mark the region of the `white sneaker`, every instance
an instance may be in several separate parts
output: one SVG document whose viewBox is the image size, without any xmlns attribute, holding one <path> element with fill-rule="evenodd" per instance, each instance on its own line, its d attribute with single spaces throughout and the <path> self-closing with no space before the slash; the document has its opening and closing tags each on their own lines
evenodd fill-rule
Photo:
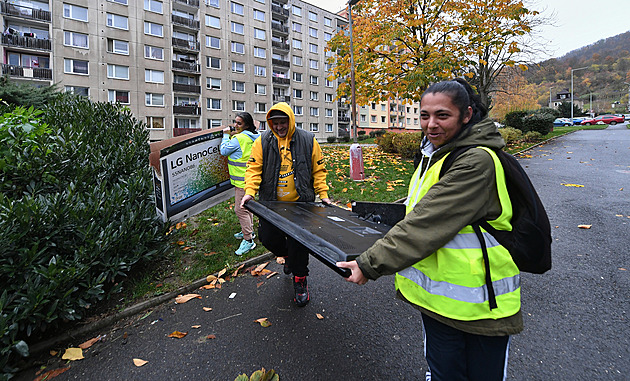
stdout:
<svg viewBox="0 0 630 381">
<path fill-rule="evenodd" d="M 242 240 L 240 245 L 238 249 L 234 253 L 239 256 L 244 254 L 250 251 L 256 247 L 256 243 L 252 241 L 253 242 L 249 242 L 245 240 Z"/>
</svg>

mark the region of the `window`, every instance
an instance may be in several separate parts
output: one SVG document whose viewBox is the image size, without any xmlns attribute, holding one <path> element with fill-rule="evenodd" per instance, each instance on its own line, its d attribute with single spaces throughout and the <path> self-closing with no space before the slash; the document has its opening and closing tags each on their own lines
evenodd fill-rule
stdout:
<svg viewBox="0 0 630 381">
<path fill-rule="evenodd" d="M 86 22 L 88 21 L 88 9 L 86 8 L 75 5 L 67 4 L 63 3 L 63 17 Z"/>
<path fill-rule="evenodd" d="M 325 132 L 333 132 L 333 124 L 331 124 L 327 123 L 326 125 L 325 123 Z"/>
<path fill-rule="evenodd" d="M 147 45 L 145 45 L 145 58 L 151 59 L 162 60 L 164 59 L 164 52 L 163 48 L 156 47 Z"/>
<path fill-rule="evenodd" d="M 245 91 L 245 83 L 240 81 L 232 81 L 232 90 L 233 92 L 237 92 L 244 93 Z"/>
<path fill-rule="evenodd" d="M 325 65 L 325 70 L 330 72 L 331 70 L 332 72 L 333 65 L 330 63 L 326 62 Z"/>
<path fill-rule="evenodd" d="M 266 67 L 257 65 L 255 65 L 254 68 L 254 75 L 257 76 L 266 77 Z"/>
<path fill-rule="evenodd" d="M 262 40 L 266 40 L 266 35 L 265 30 L 254 28 L 254 38 Z"/>
<path fill-rule="evenodd" d="M 318 132 L 319 130 L 318 123 L 311 123 L 310 126 L 310 131 L 313 132 Z"/>
<path fill-rule="evenodd" d="M 174 123 L 175 121 L 175 128 L 197 128 L 197 120 L 193 119 L 183 118 L 175 118 Z"/>
<path fill-rule="evenodd" d="M 318 46 L 316 44 L 310 43 L 309 44 L 309 51 L 312 53 L 317 53 L 318 51 Z"/>
<path fill-rule="evenodd" d="M 319 60 L 309 59 L 309 65 L 311 69 L 319 69 Z"/>
<path fill-rule="evenodd" d="M 222 120 L 220 119 L 208 119 L 208 129 L 210 129 L 223 126 L 222 125 Z"/>
<path fill-rule="evenodd" d="M 295 22 L 293 22 L 292 27 L 294 32 L 302 33 L 302 24 Z"/>
<path fill-rule="evenodd" d="M 220 38 L 216 37 L 208 36 L 206 36 L 206 47 L 217 49 L 220 49 Z"/>
<path fill-rule="evenodd" d="M 296 122 L 295 124 L 297 129 L 303 129 L 303 123 L 301 122 Z"/>
<path fill-rule="evenodd" d="M 314 85 L 318 85 L 318 77 L 316 76 L 311 75 L 310 78 L 310 84 Z"/>
<path fill-rule="evenodd" d="M 233 100 L 233 106 L 232 110 L 235 111 L 245 111 L 245 101 Z"/>
<path fill-rule="evenodd" d="M 215 78 L 207 77 L 206 80 L 206 86 L 208 89 L 217 90 L 221 90 L 221 79 L 219 78 Z"/>
<path fill-rule="evenodd" d="M 419 119 L 418 118 L 414 118 L 413 124 L 416 125 L 418 125 L 419 121 Z"/>
<path fill-rule="evenodd" d="M 319 108 L 315 107 L 310 107 L 310 115 L 313 116 L 319 116 Z"/>
<path fill-rule="evenodd" d="M 302 48 L 302 42 L 301 40 L 293 39 L 293 48 L 301 50 Z"/>
<path fill-rule="evenodd" d="M 231 2 L 231 12 L 236 14 L 243 15 L 244 15 L 244 7 L 242 4 L 234 3 L 236 2 Z"/>
<path fill-rule="evenodd" d="M 158 70 L 149 69 L 145 69 L 145 82 L 152 83 L 164 83 L 164 71 Z"/>
<path fill-rule="evenodd" d="M 206 5 L 213 7 L 218 8 L 220 7 L 219 0 L 207 0 L 205 1 Z"/>
<path fill-rule="evenodd" d="M 311 11 L 309 11 L 308 15 L 309 21 L 317 22 L 317 14 Z"/>
<path fill-rule="evenodd" d="M 333 102 L 333 94 L 325 93 L 325 102 Z"/>
<path fill-rule="evenodd" d="M 324 25 L 327 26 L 331 27 L 332 25 L 332 19 L 325 17 L 324 18 Z"/>
<path fill-rule="evenodd" d="M 231 22 L 231 31 L 238 34 L 244 34 L 244 25 L 240 23 L 235 22 Z"/>
<path fill-rule="evenodd" d="M 205 15 L 205 24 L 206 26 L 218 29 L 220 29 L 220 18 L 218 17 L 213 16 L 209 15 Z"/>
<path fill-rule="evenodd" d="M 261 95 L 266 95 L 266 85 L 259 84 L 255 84 L 254 86 L 255 90 L 255 93 Z"/>
<path fill-rule="evenodd" d="M 128 30 L 128 18 L 124 16 L 108 13 L 107 14 L 107 26 L 115 28 L 120 29 Z"/>
<path fill-rule="evenodd" d="M 162 117 L 147 116 L 147 121 L 146 119 L 147 126 L 148 128 L 153 129 L 163 129 L 164 127 L 164 118 Z"/>
<path fill-rule="evenodd" d="M 118 65 L 112 64 L 108 64 L 107 67 L 107 77 L 110 78 L 119 79 L 123 79 L 128 80 L 129 78 L 129 67 L 127 66 Z"/>
<path fill-rule="evenodd" d="M 89 96 L 89 87 L 69 86 L 65 86 L 65 92 L 71 93 L 77 95 L 87 97 Z"/>
<path fill-rule="evenodd" d="M 295 99 L 302 99 L 303 97 L 303 90 L 301 89 L 293 89 L 293 94 Z"/>
<path fill-rule="evenodd" d="M 221 62 L 220 58 L 213 57 L 207 56 L 206 62 L 206 66 L 209 68 L 216 69 L 221 69 Z"/>
<path fill-rule="evenodd" d="M 293 64 L 298 66 L 302 66 L 302 57 L 298 56 L 293 56 Z"/>
<path fill-rule="evenodd" d="M 254 47 L 254 56 L 258 58 L 266 58 L 266 49 L 258 47 Z"/>
<path fill-rule="evenodd" d="M 303 106 L 298 106 L 294 105 L 293 107 L 294 115 L 303 115 Z M 296 122 L 296 126 L 297 128 L 297 124 Z"/>
<path fill-rule="evenodd" d="M 207 101 L 207 108 L 211 110 L 221 110 L 222 108 L 222 103 L 221 99 L 208 98 Z"/>
<path fill-rule="evenodd" d="M 262 11 L 255 9 L 253 9 L 253 15 L 254 19 L 260 21 L 264 22 L 265 20 L 265 13 Z"/>
<path fill-rule="evenodd" d="M 244 44 L 242 43 L 236 42 L 232 42 L 231 45 L 231 51 L 234 53 L 244 54 Z"/>
<path fill-rule="evenodd" d="M 110 1 L 121 4 L 126 5 L 128 4 L 128 0 L 107 0 Z"/>
<path fill-rule="evenodd" d="M 330 80 L 326 78 L 325 82 L 325 86 L 328 87 L 333 87 L 333 81 Z"/>
<path fill-rule="evenodd" d="M 298 16 L 302 17 L 302 9 L 300 7 L 293 5 L 292 8 L 292 14 Z"/>
<path fill-rule="evenodd" d="M 376 115 L 371 115 L 370 121 L 373 123 L 376 123 L 377 119 L 376 120 Z"/>
<path fill-rule="evenodd" d="M 64 31 L 64 45 L 69 46 L 81 48 L 89 48 L 88 43 L 88 35 L 76 32 Z"/>
<path fill-rule="evenodd" d="M 381 111 L 386 111 L 386 105 L 385 104 L 381 104 Z"/>
<path fill-rule="evenodd" d="M 294 81 L 298 82 L 302 82 L 303 81 L 302 77 L 303 77 L 302 73 L 293 72 L 293 77 Z"/>
<path fill-rule="evenodd" d="M 161 1 L 153 0 L 144 0 L 144 9 L 152 12 L 162 14 L 163 12 L 163 4 Z"/>
<path fill-rule="evenodd" d="M 309 35 L 312 37 L 317 38 L 317 29 L 315 28 L 309 27 Z"/>
<path fill-rule="evenodd" d="M 267 104 L 263 103 L 256 102 L 255 105 L 255 113 L 266 113 L 266 105 Z"/>
<path fill-rule="evenodd" d="M 173 79 L 174 83 L 197 86 L 195 85 L 197 85 L 195 77 L 186 76 L 180 75 L 174 75 Z"/>
<path fill-rule="evenodd" d="M 118 54 L 129 55 L 129 42 L 120 40 L 112 39 L 107 38 L 107 42 L 108 48 L 108 52 L 115 53 L 113 54 Z"/>
<path fill-rule="evenodd" d="M 232 64 L 232 71 L 235 72 L 239 73 L 243 73 L 245 72 L 244 67 L 244 63 L 240 62 L 233 61 Z"/>
<path fill-rule="evenodd" d="M 64 73 L 73 74 L 88 74 L 88 61 L 72 59 L 64 59 Z"/>
<path fill-rule="evenodd" d="M 310 100 L 317 101 L 318 101 L 318 92 L 311 91 L 310 94 Z"/>
<path fill-rule="evenodd" d="M 326 41 L 330 41 L 332 38 L 332 34 L 327 32 L 324 32 L 324 40 Z"/>
<path fill-rule="evenodd" d="M 163 25 L 145 21 L 144 24 L 144 32 L 145 34 L 159 37 L 163 37 Z"/>
<path fill-rule="evenodd" d="M 129 98 L 129 91 L 113 90 L 108 90 L 108 101 L 114 103 L 114 102 L 118 102 L 122 104 L 128 104 L 130 103 Z"/>
<path fill-rule="evenodd" d="M 145 93 L 145 102 L 146 106 L 156 106 L 163 107 L 164 105 L 164 94 L 149 93 Z"/>
<path fill-rule="evenodd" d="M 386 123 L 386 119 L 385 116 L 381 116 L 381 123 Z"/>
</svg>

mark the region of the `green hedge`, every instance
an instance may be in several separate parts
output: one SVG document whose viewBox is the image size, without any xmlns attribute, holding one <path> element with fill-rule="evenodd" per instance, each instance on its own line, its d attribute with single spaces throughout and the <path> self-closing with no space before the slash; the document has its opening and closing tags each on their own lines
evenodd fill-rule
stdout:
<svg viewBox="0 0 630 381">
<path fill-rule="evenodd" d="M 143 124 L 135 120 L 128 109 L 107 103 L 94 103 L 85 98 L 64 95 L 43 107 L 43 113 L 30 109 L 18 108 L 0 117 L 0 232 L 0 328 L 0 368 L 4 374 L 13 370 L 9 367 L 11 357 L 29 354 L 26 342 L 62 321 L 81 319 L 90 306 L 120 290 L 122 278 L 129 274 L 135 264 L 153 259 L 164 253 L 166 226 L 156 218 L 151 174 L 148 165 L 148 133 Z"/>
</svg>

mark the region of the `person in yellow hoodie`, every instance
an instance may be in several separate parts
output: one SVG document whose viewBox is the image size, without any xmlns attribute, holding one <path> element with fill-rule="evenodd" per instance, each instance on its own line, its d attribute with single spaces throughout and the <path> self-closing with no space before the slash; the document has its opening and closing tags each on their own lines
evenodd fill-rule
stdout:
<svg viewBox="0 0 630 381">
<path fill-rule="evenodd" d="M 290 106 L 284 101 L 271 107 L 266 117 L 270 129 L 263 132 L 253 145 L 245 176 L 245 195 L 241 200 L 242 207 L 258 193 L 260 201 L 307 202 L 313 202 L 318 194 L 323 203 L 330 204 L 327 192 L 329 188 L 326 182 L 326 172 L 320 146 L 312 133 L 295 128 L 295 116 Z M 308 249 L 272 225 L 261 219 L 258 230 L 261 243 L 275 255 L 285 257 L 284 274 L 293 274 L 293 281 L 296 305 L 302 307 L 310 301 L 307 283 L 309 254 Z"/>
</svg>

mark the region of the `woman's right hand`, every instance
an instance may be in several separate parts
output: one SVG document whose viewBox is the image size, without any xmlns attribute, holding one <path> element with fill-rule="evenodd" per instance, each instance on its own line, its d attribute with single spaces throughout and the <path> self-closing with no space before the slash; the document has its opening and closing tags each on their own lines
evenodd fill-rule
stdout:
<svg viewBox="0 0 630 381">
<path fill-rule="evenodd" d="M 355 283 L 359 285 L 363 285 L 368 282 L 368 278 L 364 276 L 356 261 L 350 261 L 348 262 L 337 262 L 335 266 L 342 268 L 347 268 L 351 270 L 351 275 L 344 280 Z"/>
<path fill-rule="evenodd" d="M 244 206 L 246 203 L 254 198 L 253 196 L 246 194 L 242 199 L 240 204 L 240 208 L 244 208 Z"/>
</svg>

